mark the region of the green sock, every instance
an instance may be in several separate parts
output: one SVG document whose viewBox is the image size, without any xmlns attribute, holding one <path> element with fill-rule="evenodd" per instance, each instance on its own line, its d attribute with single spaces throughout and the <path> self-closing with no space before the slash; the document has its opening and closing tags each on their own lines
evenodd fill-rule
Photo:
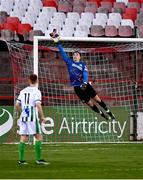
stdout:
<svg viewBox="0 0 143 180">
<path fill-rule="evenodd" d="M 22 161 L 24 160 L 25 148 L 25 143 L 24 142 L 20 142 L 18 147 L 19 153 L 19 160 Z"/>
<path fill-rule="evenodd" d="M 36 141 L 35 144 L 35 156 L 36 160 L 40 160 L 41 158 L 41 141 Z"/>
</svg>

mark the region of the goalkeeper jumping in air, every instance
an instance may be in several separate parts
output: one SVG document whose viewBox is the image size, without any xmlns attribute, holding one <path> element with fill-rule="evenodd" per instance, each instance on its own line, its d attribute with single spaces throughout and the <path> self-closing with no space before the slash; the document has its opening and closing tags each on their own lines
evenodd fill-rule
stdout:
<svg viewBox="0 0 143 180">
<path fill-rule="evenodd" d="M 59 42 L 59 36 L 55 28 L 51 34 L 50 32 L 50 35 L 53 41 L 56 43 L 60 53 L 67 66 L 69 74 L 71 84 L 74 88 L 74 90 L 76 94 L 82 102 L 87 104 L 92 110 L 98 113 L 104 118 L 107 120 L 115 120 L 115 116 L 114 115 L 107 106 L 103 100 L 101 100 L 97 93 L 94 89 L 91 84 L 88 83 L 88 70 L 84 62 L 81 61 L 81 57 L 80 52 L 77 51 L 73 53 L 73 59 L 69 58 L 62 46 Z M 98 104 L 101 108 L 98 108 L 96 104 L 98 103 Z"/>
</svg>

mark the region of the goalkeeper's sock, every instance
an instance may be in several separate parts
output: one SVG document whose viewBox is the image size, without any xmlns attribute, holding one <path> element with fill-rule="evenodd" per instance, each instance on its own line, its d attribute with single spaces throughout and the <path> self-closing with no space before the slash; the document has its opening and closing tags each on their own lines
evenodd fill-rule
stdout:
<svg viewBox="0 0 143 180">
<path fill-rule="evenodd" d="M 100 110 L 98 108 L 95 104 L 94 106 L 90 106 L 92 110 L 98 113 L 104 118 L 107 120 L 108 120 L 108 117 Z"/>
<path fill-rule="evenodd" d="M 20 161 L 24 161 L 25 149 L 25 143 L 24 142 L 20 142 L 18 147 L 19 153 L 19 159 Z"/>
<path fill-rule="evenodd" d="M 107 106 L 104 102 L 104 101 L 101 100 L 100 103 L 98 100 L 97 102 L 106 112 L 108 110 Z"/>
<path fill-rule="evenodd" d="M 112 119 L 116 119 L 115 118 L 114 114 L 110 111 L 105 103 L 101 100 L 102 101 L 97 103 L 106 111 L 106 112 Z"/>
<path fill-rule="evenodd" d="M 36 141 L 35 144 L 35 159 L 37 160 L 41 160 L 41 145 L 42 145 L 41 141 Z"/>
</svg>

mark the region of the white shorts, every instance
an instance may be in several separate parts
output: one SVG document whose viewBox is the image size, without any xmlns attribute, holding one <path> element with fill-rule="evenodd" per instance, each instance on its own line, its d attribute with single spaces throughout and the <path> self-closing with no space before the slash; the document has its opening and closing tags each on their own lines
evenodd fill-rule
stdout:
<svg viewBox="0 0 143 180">
<path fill-rule="evenodd" d="M 19 120 L 18 123 L 19 129 L 19 133 L 18 131 L 19 135 L 30 135 L 41 134 L 41 127 L 39 121 L 35 122 L 31 121 L 23 122 Z"/>
</svg>

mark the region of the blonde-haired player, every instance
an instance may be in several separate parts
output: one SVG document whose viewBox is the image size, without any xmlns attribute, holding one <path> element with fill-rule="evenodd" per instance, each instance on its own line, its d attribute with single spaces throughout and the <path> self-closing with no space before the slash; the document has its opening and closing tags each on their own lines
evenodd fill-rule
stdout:
<svg viewBox="0 0 143 180">
<path fill-rule="evenodd" d="M 31 74 L 28 79 L 29 83 L 29 86 L 20 91 L 20 93 L 16 101 L 15 106 L 16 110 L 21 113 L 18 121 L 20 139 L 19 148 L 19 164 L 27 164 L 24 157 L 25 153 L 25 144 L 27 141 L 29 137 L 29 135 L 34 135 L 35 139 L 36 139 L 35 146 L 35 154 L 36 164 L 48 164 L 46 161 L 41 159 L 41 147 L 42 137 L 41 132 L 40 121 L 42 122 L 46 121 L 46 119 L 43 112 L 41 102 L 41 91 L 37 88 L 38 78 L 36 74 Z"/>
</svg>

